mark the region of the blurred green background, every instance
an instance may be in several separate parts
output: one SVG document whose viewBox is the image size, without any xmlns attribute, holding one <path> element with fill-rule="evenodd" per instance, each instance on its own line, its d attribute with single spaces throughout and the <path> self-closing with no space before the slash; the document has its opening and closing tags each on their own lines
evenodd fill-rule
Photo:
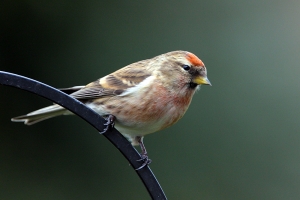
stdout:
<svg viewBox="0 0 300 200">
<path fill-rule="evenodd" d="M 257 0 L 199 1 L 69 1 L 62 0 L 46 1 L 15 1 L 3 0 L 0 7 L 0 69 L 30 77 L 56 87 L 67 87 L 77 85 L 84 85 L 133 62 L 175 50 L 188 50 L 199 56 L 206 65 L 213 87 L 203 86 L 195 96 L 189 110 L 181 121 L 172 127 L 146 137 L 145 142 L 152 162 L 151 167 L 169 199 L 245 200 L 262 199 L 300 199 L 300 90 L 299 78 L 300 30 L 300 1 Z M 51 103 L 35 95 L 10 87 L 0 86 L 1 131 L 0 138 L 0 199 L 150 199 L 144 186 L 128 163 L 112 145 L 79 117 L 59 117 L 29 127 L 19 123 L 11 123 L 10 118 L 45 106 Z"/>
</svg>

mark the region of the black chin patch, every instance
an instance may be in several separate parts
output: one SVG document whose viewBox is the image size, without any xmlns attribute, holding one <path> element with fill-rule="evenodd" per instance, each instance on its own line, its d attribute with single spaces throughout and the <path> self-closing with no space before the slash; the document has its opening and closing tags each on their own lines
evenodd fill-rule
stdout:
<svg viewBox="0 0 300 200">
<path fill-rule="evenodd" d="M 197 86 L 197 84 L 192 82 L 191 83 L 190 81 L 189 86 L 191 89 L 195 89 Z"/>
</svg>

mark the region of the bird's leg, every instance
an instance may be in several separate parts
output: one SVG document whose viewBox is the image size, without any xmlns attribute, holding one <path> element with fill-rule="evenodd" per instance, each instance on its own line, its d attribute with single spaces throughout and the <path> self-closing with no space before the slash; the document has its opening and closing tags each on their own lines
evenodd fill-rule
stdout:
<svg viewBox="0 0 300 200">
<path fill-rule="evenodd" d="M 106 133 L 110 128 L 114 128 L 115 122 L 115 118 L 116 120 L 115 116 L 111 115 L 108 115 L 107 119 L 106 117 L 106 123 L 104 125 L 106 126 L 102 132 L 99 133 L 101 134 Z"/>
<path fill-rule="evenodd" d="M 142 165 L 138 168 L 135 170 L 139 170 L 141 169 L 147 165 L 148 165 L 153 161 L 148 157 L 147 152 L 145 146 L 143 142 L 143 137 L 139 136 L 135 136 L 137 137 L 135 138 L 139 144 L 141 149 L 141 159 L 137 160 L 138 161 L 143 161 Z"/>
</svg>

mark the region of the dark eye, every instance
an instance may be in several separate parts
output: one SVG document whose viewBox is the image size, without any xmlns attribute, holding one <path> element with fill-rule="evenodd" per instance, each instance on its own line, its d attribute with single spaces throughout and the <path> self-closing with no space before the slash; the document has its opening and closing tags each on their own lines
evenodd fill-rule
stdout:
<svg viewBox="0 0 300 200">
<path fill-rule="evenodd" d="M 191 67 L 188 65 L 184 65 L 182 66 L 184 70 L 188 71 Z"/>
</svg>

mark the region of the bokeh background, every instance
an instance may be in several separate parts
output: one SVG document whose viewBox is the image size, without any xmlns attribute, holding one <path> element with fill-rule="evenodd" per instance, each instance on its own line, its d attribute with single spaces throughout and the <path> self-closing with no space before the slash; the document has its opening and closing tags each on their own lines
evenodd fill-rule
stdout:
<svg viewBox="0 0 300 200">
<path fill-rule="evenodd" d="M 262 199 L 300 199 L 300 70 L 300 1 L 288 0 L 284 1 L 272 0 L 258 1 L 235 0 L 221 1 L 214 0 L 186 1 L 77 1 L 56 0 L 52 1 L 20 0 L 3 0 L 0 7 L 0 70 L 21 74 L 59 88 L 86 84 L 133 62 L 174 50 L 187 50 L 196 54 L 205 62 L 213 87 L 203 86 L 195 96 L 189 110 L 181 121 L 172 127 L 146 137 L 145 143 L 153 161 L 151 167 L 169 199 L 245 200 Z M 144 186 L 128 163 L 112 145 L 79 117 L 59 117 L 29 127 L 19 123 L 11 123 L 10 118 L 50 104 L 47 100 L 21 90 L 0 85 L 0 131 L 0 199 L 150 199 Z"/>
</svg>

